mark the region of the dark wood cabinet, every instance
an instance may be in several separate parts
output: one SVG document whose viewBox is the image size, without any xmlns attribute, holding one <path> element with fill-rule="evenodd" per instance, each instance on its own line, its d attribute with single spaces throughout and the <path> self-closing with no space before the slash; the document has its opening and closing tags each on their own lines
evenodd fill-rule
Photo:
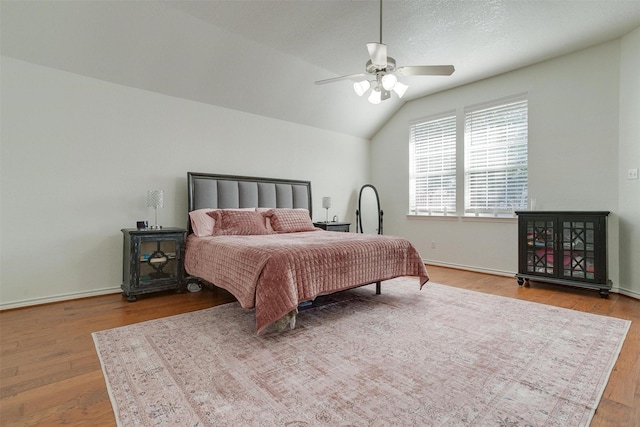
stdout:
<svg viewBox="0 0 640 427">
<path fill-rule="evenodd" d="M 186 230 L 182 228 L 167 227 L 160 229 L 122 229 L 124 239 L 123 258 L 123 282 L 121 288 L 124 295 L 128 297 L 128 301 L 135 301 L 140 294 L 162 291 L 171 289 L 182 290 L 185 281 L 183 259 Z"/>
<path fill-rule="evenodd" d="M 598 290 L 603 298 L 608 296 L 611 284 L 607 276 L 607 217 L 609 213 L 604 211 L 592 212 L 552 211 L 518 211 L 518 220 L 518 284 L 522 286 L 525 280 L 535 279 L 544 282 Z"/>
<path fill-rule="evenodd" d="M 350 223 L 342 222 L 315 222 L 314 226 L 328 231 L 349 232 L 350 230 Z"/>
</svg>

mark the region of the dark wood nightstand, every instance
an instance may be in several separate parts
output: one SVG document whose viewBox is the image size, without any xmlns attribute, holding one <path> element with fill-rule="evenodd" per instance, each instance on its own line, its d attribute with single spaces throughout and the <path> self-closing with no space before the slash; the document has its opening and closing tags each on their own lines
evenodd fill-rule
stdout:
<svg viewBox="0 0 640 427">
<path fill-rule="evenodd" d="M 122 229 L 124 239 L 123 256 L 123 282 L 121 286 L 124 295 L 128 297 L 128 301 L 136 301 L 137 295 L 173 289 L 182 290 L 185 281 L 183 259 L 184 249 L 187 231 L 182 228 L 167 227 L 160 229 Z"/>
<path fill-rule="evenodd" d="M 350 223 L 342 222 L 314 222 L 314 226 L 326 230 L 326 231 L 349 232 L 350 230 Z"/>
</svg>

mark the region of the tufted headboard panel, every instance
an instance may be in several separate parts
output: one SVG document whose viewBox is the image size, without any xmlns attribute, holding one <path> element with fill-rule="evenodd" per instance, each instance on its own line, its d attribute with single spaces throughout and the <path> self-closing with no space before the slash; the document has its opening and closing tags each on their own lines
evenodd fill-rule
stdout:
<svg viewBox="0 0 640 427">
<path fill-rule="evenodd" d="M 312 211 L 311 183 L 307 181 L 225 175 L 188 172 L 187 176 L 188 192 L 188 211 L 206 208 L 218 208 L 222 209 L 235 208 L 265 207 L 270 208 L 301 208 L 308 209 L 311 216 Z"/>
</svg>

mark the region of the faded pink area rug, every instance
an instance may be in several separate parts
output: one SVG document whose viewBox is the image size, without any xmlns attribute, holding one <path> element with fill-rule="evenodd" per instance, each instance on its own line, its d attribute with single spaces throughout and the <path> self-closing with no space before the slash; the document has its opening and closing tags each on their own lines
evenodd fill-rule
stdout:
<svg viewBox="0 0 640 427">
<path fill-rule="evenodd" d="M 256 336 L 253 311 L 244 311 L 237 303 L 94 333 L 94 338 L 119 426 L 544 426 L 588 426 L 598 404 L 631 322 L 430 283 L 421 292 L 416 278 L 401 278 L 383 283 L 383 295 L 376 296 L 371 286 L 331 296 L 325 304 L 300 312 L 295 330 Z"/>
</svg>

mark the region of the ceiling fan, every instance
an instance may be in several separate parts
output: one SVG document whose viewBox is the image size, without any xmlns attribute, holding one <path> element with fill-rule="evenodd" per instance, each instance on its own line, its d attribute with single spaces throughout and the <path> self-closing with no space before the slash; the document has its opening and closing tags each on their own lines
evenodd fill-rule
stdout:
<svg viewBox="0 0 640 427">
<path fill-rule="evenodd" d="M 405 84 L 399 82 L 397 76 L 450 76 L 455 70 L 454 65 L 437 65 L 407 66 L 397 67 L 394 59 L 387 56 L 387 46 L 382 43 L 382 0 L 380 0 L 380 37 L 379 42 L 367 42 L 367 49 L 370 57 L 365 66 L 366 73 L 354 74 L 316 81 L 316 85 L 326 84 L 344 80 L 356 81 L 353 86 L 357 95 L 361 96 L 371 89 L 368 99 L 372 104 L 378 104 L 383 100 L 389 99 L 393 90 L 401 99 L 409 87 Z"/>
</svg>

